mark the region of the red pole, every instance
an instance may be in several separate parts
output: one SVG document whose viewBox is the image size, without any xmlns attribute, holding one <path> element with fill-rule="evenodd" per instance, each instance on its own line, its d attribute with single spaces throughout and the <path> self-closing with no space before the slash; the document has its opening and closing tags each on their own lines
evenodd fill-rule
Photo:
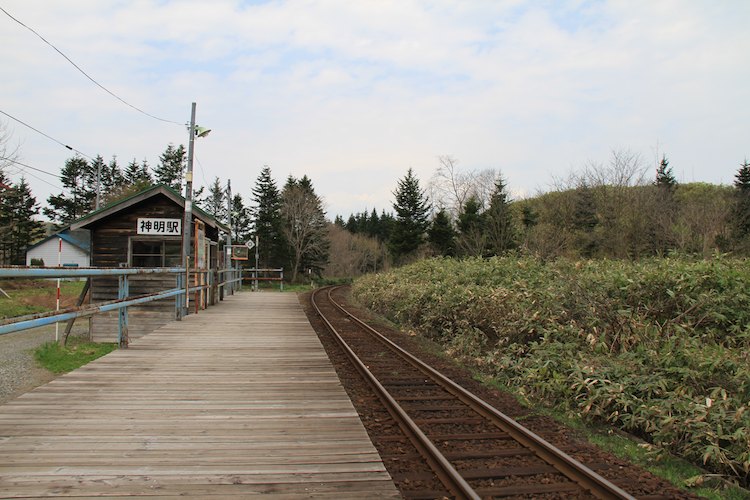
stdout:
<svg viewBox="0 0 750 500">
<path fill-rule="evenodd" d="M 57 292 L 56 307 L 56 311 L 60 311 L 60 278 L 57 278 Z M 62 241 L 62 238 L 58 238 L 58 267 L 62 266 L 61 265 Z M 59 343 L 59 322 L 55 322 L 55 341 Z"/>
</svg>

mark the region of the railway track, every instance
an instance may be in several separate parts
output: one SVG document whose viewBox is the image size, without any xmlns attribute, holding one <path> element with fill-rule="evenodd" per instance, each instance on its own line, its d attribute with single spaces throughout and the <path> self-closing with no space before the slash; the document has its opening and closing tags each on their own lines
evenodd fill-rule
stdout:
<svg viewBox="0 0 750 500">
<path fill-rule="evenodd" d="M 406 498 L 434 498 L 438 497 L 477 498 L 522 496 L 558 498 L 562 497 L 630 499 L 634 497 L 537 435 L 407 352 L 350 313 L 331 296 L 333 288 L 319 289 L 311 295 L 311 304 L 357 370 L 376 392 L 390 414 L 426 463 L 436 479 L 432 481 L 422 474 L 422 480 L 400 485 Z"/>
</svg>

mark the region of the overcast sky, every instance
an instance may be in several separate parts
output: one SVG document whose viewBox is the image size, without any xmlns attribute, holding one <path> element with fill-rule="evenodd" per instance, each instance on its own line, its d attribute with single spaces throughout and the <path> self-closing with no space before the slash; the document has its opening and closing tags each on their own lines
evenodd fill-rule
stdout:
<svg viewBox="0 0 750 500">
<path fill-rule="evenodd" d="M 653 167 L 656 155 L 666 154 L 678 180 L 730 184 L 742 160 L 750 154 L 750 6 L 749 0 L 505 1 L 370 1 L 0 0 L 0 7 L 42 35 L 103 86 L 146 113 L 182 124 L 163 122 L 138 113 L 98 88 L 44 41 L 0 12 L 0 109 L 89 156 L 117 157 L 120 165 L 146 158 L 153 167 L 168 143 L 187 144 L 191 101 L 197 103 L 197 124 L 213 129 L 209 136 L 196 141 L 195 183 L 208 185 L 216 175 L 247 200 L 262 166 L 269 165 L 280 187 L 288 175 L 309 175 L 331 218 L 373 208 L 390 210 L 396 183 L 412 167 L 425 187 L 443 155 L 454 156 L 463 170 L 498 168 L 517 198 L 550 189 L 551 181 L 591 161 L 606 163 L 613 149 L 641 153 L 644 163 Z M 21 162 L 57 174 L 72 152 L 4 116 L 0 117 L 20 147 Z M 58 179 L 30 170 L 26 175 L 39 202 L 60 191 Z M 13 179 L 21 178 L 16 167 L 7 169 Z"/>
</svg>

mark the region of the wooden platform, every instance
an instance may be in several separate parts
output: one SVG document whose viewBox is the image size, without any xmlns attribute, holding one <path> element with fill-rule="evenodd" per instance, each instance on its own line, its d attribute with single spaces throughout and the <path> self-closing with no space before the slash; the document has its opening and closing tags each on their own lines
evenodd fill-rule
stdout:
<svg viewBox="0 0 750 500">
<path fill-rule="evenodd" d="M 0 407 L 0 497 L 129 497 L 134 496 L 223 498 L 273 494 L 289 498 L 400 498 L 294 293 L 242 292 L 207 310 L 169 324 L 131 344 L 130 348 L 112 353 Z"/>
</svg>

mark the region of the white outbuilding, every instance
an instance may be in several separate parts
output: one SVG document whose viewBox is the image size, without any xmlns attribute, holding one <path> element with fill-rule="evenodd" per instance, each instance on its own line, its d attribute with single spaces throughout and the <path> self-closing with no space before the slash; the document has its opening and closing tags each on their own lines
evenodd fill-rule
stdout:
<svg viewBox="0 0 750 500">
<path fill-rule="evenodd" d="M 60 256 L 60 265 L 64 267 L 90 267 L 90 234 L 88 230 L 81 230 L 71 231 L 67 228 L 57 233 L 52 235 L 29 247 L 26 254 L 26 265 L 31 267 L 33 258 L 37 262 L 41 261 L 43 266 L 55 268 L 58 264 L 58 252 Z"/>
</svg>

